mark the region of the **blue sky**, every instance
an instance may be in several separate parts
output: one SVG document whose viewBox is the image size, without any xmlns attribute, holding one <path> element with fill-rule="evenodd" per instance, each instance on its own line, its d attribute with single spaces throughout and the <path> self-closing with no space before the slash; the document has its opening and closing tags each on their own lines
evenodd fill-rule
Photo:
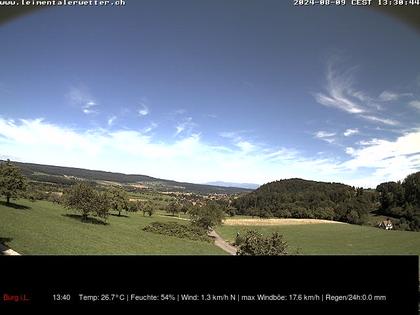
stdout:
<svg viewBox="0 0 420 315">
<path fill-rule="evenodd" d="M 370 9 L 348 7 L 293 7 L 289 1 L 128 1 L 125 7 L 59 7 L 46 9 L 0 26 L 0 157 L 21 161 L 142 174 L 163 178 L 200 183 L 217 180 L 261 183 L 291 177 L 342 182 L 357 186 L 374 187 L 382 181 L 403 179 L 407 174 L 420 170 L 420 34 L 399 21 Z"/>
</svg>

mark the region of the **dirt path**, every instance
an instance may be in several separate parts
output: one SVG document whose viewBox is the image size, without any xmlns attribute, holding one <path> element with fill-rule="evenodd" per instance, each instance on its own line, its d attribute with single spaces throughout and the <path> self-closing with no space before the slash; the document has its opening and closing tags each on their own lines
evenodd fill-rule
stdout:
<svg viewBox="0 0 420 315">
<path fill-rule="evenodd" d="M 20 255 L 20 254 L 13 250 L 0 243 L 0 255 L 6 255 L 11 256 Z"/>
<path fill-rule="evenodd" d="M 218 234 L 213 230 L 210 231 L 209 236 L 213 237 L 215 246 L 216 246 L 220 248 L 231 255 L 236 255 L 237 249 L 233 246 L 231 245 L 227 242 Z M 175 219 L 190 221 L 190 220 L 185 218 L 175 217 L 162 215 L 158 215 L 156 216 L 164 217 L 177 218 Z"/>
<path fill-rule="evenodd" d="M 228 243 L 219 235 L 213 230 L 209 233 L 210 236 L 215 238 L 215 245 L 217 246 L 231 255 L 236 255 L 237 249 L 233 246 Z"/>
</svg>

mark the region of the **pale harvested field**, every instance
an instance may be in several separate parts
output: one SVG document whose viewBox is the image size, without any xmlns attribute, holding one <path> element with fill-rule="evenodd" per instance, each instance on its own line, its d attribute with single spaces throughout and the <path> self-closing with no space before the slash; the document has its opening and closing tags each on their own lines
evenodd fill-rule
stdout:
<svg viewBox="0 0 420 315">
<path fill-rule="evenodd" d="M 129 198 L 130 203 L 132 201 L 137 202 L 135 201 L 139 201 L 143 202 L 148 201 L 147 199 L 135 198 Z"/>
<path fill-rule="evenodd" d="M 145 185 L 141 184 L 130 184 L 130 186 L 141 189 L 147 188 Z"/>
<path fill-rule="evenodd" d="M 346 224 L 346 223 L 335 221 L 328 220 L 312 219 L 299 219 L 287 218 L 283 219 L 279 218 L 275 219 L 231 219 L 229 218 L 224 220 L 224 225 L 233 225 L 256 226 L 262 226 L 285 225 L 292 225 L 315 224 Z"/>
</svg>

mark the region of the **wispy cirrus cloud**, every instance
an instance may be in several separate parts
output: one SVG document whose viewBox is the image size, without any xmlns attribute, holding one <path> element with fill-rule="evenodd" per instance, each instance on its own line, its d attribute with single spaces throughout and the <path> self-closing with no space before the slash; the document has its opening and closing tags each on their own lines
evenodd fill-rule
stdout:
<svg viewBox="0 0 420 315">
<path fill-rule="evenodd" d="M 398 120 L 383 117 L 377 113 L 383 109 L 379 103 L 382 101 L 389 101 L 397 99 L 403 95 L 407 95 L 410 93 L 398 94 L 388 91 L 383 91 L 379 97 L 375 99 L 364 92 L 360 90 L 355 89 L 355 73 L 358 67 L 353 67 L 346 69 L 340 69 L 337 65 L 336 58 L 334 61 L 330 61 L 327 66 L 325 92 L 319 92 L 314 94 L 315 101 L 320 104 L 329 107 L 335 108 L 369 121 L 373 123 L 377 123 L 395 126 L 399 124 Z"/>
<path fill-rule="evenodd" d="M 334 132 L 321 131 L 317 131 L 317 132 L 313 134 L 315 138 L 316 138 L 329 143 L 334 143 L 335 141 L 336 140 L 332 137 L 336 136 L 336 133 Z"/>
<path fill-rule="evenodd" d="M 352 136 L 352 135 L 356 134 L 360 133 L 359 132 L 358 128 L 353 128 L 355 129 L 348 128 L 350 129 L 346 129 L 343 134 L 346 137 Z"/>
<path fill-rule="evenodd" d="M 382 140 L 375 138 L 368 140 L 362 140 L 356 143 L 359 145 L 364 146 L 376 145 L 381 143 L 386 140 Z"/>
<path fill-rule="evenodd" d="M 379 95 L 379 99 L 386 102 L 398 100 L 400 96 L 399 94 L 389 91 L 385 90 Z"/>
<path fill-rule="evenodd" d="M 111 116 L 108 120 L 107 122 L 108 126 L 112 126 L 115 122 L 115 120 L 118 118 L 115 116 Z"/>
<path fill-rule="evenodd" d="M 193 122 L 192 117 L 187 117 L 182 121 L 178 123 L 175 127 L 176 131 L 174 135 L 177 136 L 181 134 L 182 133 L 190 133 L 197 124 Z"/>
<path fill-rule="evenodd" d="M 92 96 L 88 90 L 87 88 L 83 87 L 79 86 L 81 87 L 71 87 L 69 91 L 66 95 L 66 97 L 73 106 L 76 106 L 80 108 L 84 114 L 95 114 L 99 112 L 97 108 L 98 105 L 96 101 Z"/>
<path fill-rule="evenodd" d="M 326 80 L 327 80 L 326 93 L 316 93 L 315 96 L 316 101 L 324 106 L 336 108 L 352 114 L 364 113 L 366 111 L 360 103 L 355 99 L 364 97 L 363 93 L 353 90 L 353 73 L 356 69 L 354 67 L 343 72 L 336 71 L 334 63 L 329 63 L 327 67 Z"/>
<path fill-rule="evenodd" d="M 396 126 L 400 124 L 399 121 L 391 119 L 378 117 L 373 115 L 360 115 L 360 117 L 373 122 L 377 122 L 388 125 L 392 126 Z"/>
<path fill-rule="evenodd" d="M 241 130 L 239 131 L 229 131 L 221 132 L 220 131 L 219 136 L 223 138 L 229 139 L 230 141 L 235 147 L 240 148 L 243 153 L 248 153 L 253 151 L 257 149 L 261 149 L 258 144 L 255 143 L 249 139 L 246 139 L 243 135 L 249 132 L 245 130 Z"/>
<path fill-rule="evenodd" d="M 378 100 L 384 102 L 390 102 L 400 100 L 401 98 L 413 96 L 413 93 L 399 93 L 387 90 L 384 90 L 379 96 Z"/>
<path fill-rule="evenodd" d="M 158 124 L 154 122 L 152 122 L 149 126 L 143 129 L 144 134 L 145 133 L 148 133 L 157 128 L 158 126 Z"/>
<path fill-rule="evenodd" d="M 414 100 L 410 102 L 409 101 L 409 106 L 410 106 L 419 110 L 420 110 L 420 100 Z"/>
<path fill-rule="evenodd" d="M 143 103 L 142 102 L 137 110 L 137 113 L 140 117 L 145 116 L 147 116 L 150 112 L 150 111 L 147 105 Z"/>
</svg>

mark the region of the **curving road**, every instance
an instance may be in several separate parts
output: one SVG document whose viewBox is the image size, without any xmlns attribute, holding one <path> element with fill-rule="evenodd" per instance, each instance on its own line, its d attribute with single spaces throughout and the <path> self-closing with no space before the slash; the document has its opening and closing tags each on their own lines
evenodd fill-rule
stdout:
<svg viewBox="0 0 420 315">
<path fill-rule="evenodd" d="M 209 233 L 209 236 L 213 237 L 215 240 L 215 245 L 217 246 L 231 255 L 236 255 L 237 251 L 237 249 L 233 246 L 231 245 L 227 242 L 218 234 L 213 230 Z"/>
</svg>

